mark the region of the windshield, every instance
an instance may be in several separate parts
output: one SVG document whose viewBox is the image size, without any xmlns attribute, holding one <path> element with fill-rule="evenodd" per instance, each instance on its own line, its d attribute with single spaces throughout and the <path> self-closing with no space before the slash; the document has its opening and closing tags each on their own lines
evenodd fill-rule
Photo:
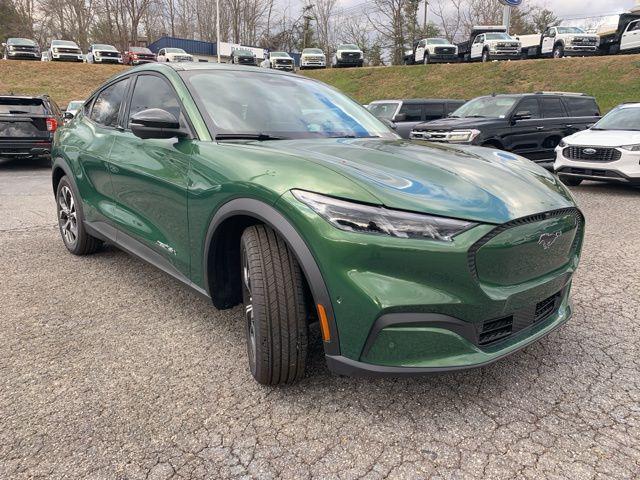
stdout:
<svg viewBox="0 0 640 480">
<path fill-rule="evenodd" d="M 137 53 L 152 54 L 151 50 L 147 49 L 149 48 L 141 47 L 131 47 L 130 51 L 133 52 Z"/>
<path fill-rule="evenodd" d="M 271 52 L 270 55 L 272 57 L 288 57 L 288 54 L 285 52 Z"/>
<path fill-rule="evenodd" d="M 640 106 L 636 106 L 632 107 L 619 107 L 613 110 L 603 117 L 592 129 L 595 130 L 609 130 L 632 131 L 640 131 Z"/>
<path fill-rule="evenodd" d="M 238 49 L 234 50 L 234 53 L 238 55 L 249 56 L 253 56 L 253 52 L 245 49 Z"/>
<path fill-rule="evenodd" d="M 429 39 L 427 40 L 427 44 L 432 45 L 436 45 L 449 44 L 449 42 L 447 40 L 438 38 L 432 38 L 434 39 Z"/>
<path fill-rule="evenodd" d="M 189 83 L 199 105 L 206 113 L 214 127 L 216 135 L 257 135 L 291 139 L 311 138 L 364 137 L 381 137 L 395 139 L 396 135 L 363 107 L 344 95 L 324 84 L 307 78 L 266 73 L 231 71 L 189 71 L 181 73 Z"/>
<path fill-rule="evenodd" d="M 92 47 L 95 49 L 100 50 L 117 51 L 116 48 L 110 45 L 104 44 L 96 44 Z"/>
<path fill-rule="evenodd" d="M 584 34 L 586 33 L 583 29 L 576 27 L 557 27 L 557 30 L 559 34 Z"/>
<path fill-rule="evenodd" d="M 475 117 L 498 118 L 505 118 L 517 101 L 517 98 L 511 97 L 480 97 L 466 103 L 455 111 L 451 116 L 464 118 Z"/>
<path fill-rule="evenodd" d="M 343 44 L 338 47 L 338 50 L 359 50 L 359 48 L 357 45 L 353 44 Z"/>
<path fill-rule="evenodd" d="M 304 49 L 302 53 L 305 54 L 323 54 L 323 52 L 321 49 L 311 48 L 306 48 L 308 49 Z"/>
<path fill-rule="evenodd" d="M 0 115 L 5 114 L 47 114 L 44 106 L 42 100 L 35 98 L 5 97 L 0 97 Z"/>
<path fill-rule="evenodd" d="M 186 53 L 183 49 L 177 48 L 167 48 L 164 50 L 168 53 L 173 53 L 186 54 Z"/>
<path fill-rule="evenodd" d="M 71 101 L 67 106 L 67 111 L 72 111 L 77 110 L 81 108 L 84 102 L 82 101 Z"/>
<path fill-rule="evenodd" d="M 77 45 L 73 41 L 55 40 L 50 43 L 55 46 L 63 46 L 76 47 L 77 49 Z"/>
<path fill-rule="evenodd" d="M 387 119 L 392 120 L 399 105 L 399 102 L 386 102 L 382 103 L 373 103 L 368 105 L 368 110 L 374 115 L 379 118 Z"/>
<path fill-rule="evenodd" d="M 8 38 L 7 43 L 11 45 L 24 46 L 36 46 L 36 44 L 33 40 L 22 38 Z"/>
<path fill-rule="evenodd" d="M 489 40 L 512 40 L 512 39 L 508 34 L 504 33 L 486 33 L 486 39 Z"/>
</svg>

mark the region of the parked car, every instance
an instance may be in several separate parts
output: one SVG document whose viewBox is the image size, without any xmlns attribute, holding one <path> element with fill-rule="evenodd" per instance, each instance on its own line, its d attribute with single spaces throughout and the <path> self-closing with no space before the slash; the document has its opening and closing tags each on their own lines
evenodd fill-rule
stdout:
<svg viewBox="0 0 640 480">
<path fill-rule="evenodd" d="M 257 62 L 256 56 L 254 52 L 248 49 L 237 48 L 232 51 L 230 59 L 230 63 L 234 64 L 238 64 L 256 66 Z"/>
<path fill-rule="evenodd" d="M 114 46 L 106 44 L 91 44 L 86 55 L 86 59 L 87 63 L 103 63 L 121 64 L 123 63 L 123 59 L 122 55 Z"/>
<path fill-rule="evenodd" d="M 451 114 L 449 118 L 434 121 L 416 126 L 411 134 L 411 138 L 440 142 L 479 145 L 504 150 L 518 154 L 551 168 L 555 157 L 555 149 L 562 138 L 589 127 L 599 120 L 600 110 L 594 98 L 583 94 L 544 92 L 530 94 L 515 94 L 484 96 L 470 101 Z"/>
<path fill-rule="evenodd" d="M 465 61 L 479 61 L 486 62 L 494 60 L 516 60 L 521 58 L 521 45 L 519 41 L 508 35 L 506 27 L 502 26 L 474 26 L 471 31 L 469 40 L 461 43 L 457 45 L 459 57 Z"/>
<path fill-rule="evenodd" d="M 2 44 L 3 50 L 3 57 L 5 60 L 10 59 L 26 59 L 39 60 L 41 55 L 39 46 L 35 41 L 25 38 L 8 38 L 6 42 Z"/>
<path fill-rule="evenodd" d="M 277 52 L 270 52 L 268 55 L 267 62 L 268 68 L 272 69 L 288 71 L 294 71 L 295 67 L 295 63 L 293 58 L 286 52 Z"/>
<path fill-rule="evenodd" d="M 340 44 L 337 48 L 332 61 L 332 67 L 336 68 L 345 67 L 362 67 L 364 63 L 364 53 L 356 44 Z"/>
<path fill-rule="evenodd" d="M 304 48 L 301 54 L 300 63 L 300 70 L 309 69 L 321 69 L 326 68 L 326 56 L 322 49 L 316 48 Z"/>
<path fill-rule="evenodd" d="M 540 54 L 543 56 L 551 56 L 554 58 L 561 58 L 567 56 L 580 56 L 595 55 L 599 53 L 599 47 L 600 39 L 597 34 L 590 34 L 578 27 L 557 26 L 547 28 L 542 36 Z"/>
<path fill-rule="evenodd" d="M 452 63 L 458 61 L 458 47 L 452 44 L 448 40 L 441 38 L 426 38 L 419 41 L 414 45 L 414 49 L 405 55 L 405 64 L 418 64 L 441 63 Z"/>
<path fill-rule="evenodd" d="M 193 62 L 194 60 L 193 56 L 189 54 L 184 50 L 180 48 L 163 48 L 158 51 L 157 58 L 157 62 Z"/>
<path fill-rule="evenodd" d="M 83 107 L 84 101 L 80 100 L 72 101 L 69 102 L 63 115 L 65 122 L 66 123 L 76 116 L 79 111 Z"/>
<path fill-rule="evenodd" d="M 48 49 L 48 58 L 52 61 L 65 61 L 84 62 L 85 59 L 79 46 L 74 41 L 60 40 L 52 40 Z"/>
<path fill-rule="evenodd" d="M 563 139 L 555 151 L 557 155 L 554 168 L 563 183 L 572 186 L 578 186 L 584 179 L 592 180 L 640 185 L 640 103 L 632 103 L 618 106 L 607 114 L 592 128 L 577 133 Z"/>
<path fill-rule="evenodd" d="M 612 31 L 602 32 L 600 44 L 600 49 L 604 54 L 632 53 L 640 51 L 640 13 L 626 13 L 619 16 L 617 28 Z"/>
<path fill-rule="evenodd" d="M 571 279 L 578 265 L 585 223 L 568 190 L 553 174 L 516 155 L 476 147 L 421 144 L 403 140 L 357 103 L 334 89 L 309 78 L 265 69 L 241 69 L 225 64 L 157 65 L 125 71 L 108 81 L 88 99 L 82 112 L 56 136 L 52 174 L 60 231 L 65 247 L 76 256 L 92 253 L 106 240 L 153 264 L 212 300 L 219 309 L 243 303 L 236 328 L 245 330 L 250 371 L 258 382 L 271 385 L 295 382 L 303 377 L 308 347 L 308 324 L 317 322 L 329 370 L 350 375 L 415 375 L 487 365 L 540 339 L 570 319 Z"/>
<path fill-rule="evenodd" d="M 465 100 L 443 99 L 406 99 L 402 100 L 379 100 L 370 103 L 367 107 L 376 117 L 392 123 L 395 130 L 402 138 L 408 139 L 413 128 L 422 123 L 443 118 L 450 114 L 464 104 Z"/>
<path fill-rule="evenodd" d="M 128 50 L 123 53 L 123 63 L 133 66 L 147 63 L 156 62 L 157 58 L 155 54 L 148 48 L 144 47 L 131 46 Z"/>
<path fill-rule="evenodd" d="M 11 159 L 50 158 L 51 145 L 54 134 L 63 121 L 62 113 L 56 103 L 49 96 L 28 96 L 0 95 L 0 158 Z"/>
</svg>

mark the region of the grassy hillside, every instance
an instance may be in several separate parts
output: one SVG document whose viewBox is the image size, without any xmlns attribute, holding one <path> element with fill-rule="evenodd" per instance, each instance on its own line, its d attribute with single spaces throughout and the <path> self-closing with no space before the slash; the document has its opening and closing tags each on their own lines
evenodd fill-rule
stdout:
<svg viewBox="0 0 640 480">
<path fill-rule="evenodd" d="M 583 92 L 595 96 L 604 112 L 625 101 L 640 101 L 640 55 L 633 55 L 553 60 L 532 60 L 512 62 L 501 62 L 446 65 L 427 65 L 350 69 L 332 69 L 321 71 L 312 71 L 307 75 L 333 85 L 364 104 L 377 99 L 432 97 L 466 99 L 486 94 L 542 91 L 560 91 Z"/>
<path fill-rule="evenodd" d="M 363 103 L 385 98 L 439 97 L 469 99 L 482 94 L 549 90 L 574 91 L 583 92 L 596 96 L 602 109 L 606 111 L 618 104 L 627 101 L 640 101 L 640 55 L 552 60 L 539 60 L 449 65 L 407 66 L 352 69 L 331 69 L 303 73 L 335 86 Z M 106 79 L 127 67 L 49 62 L 0 61 L 0 93 L 10 92 L 27 94 L 48 93 L 62 106 L 71 100 L 83 99 Z"/>
</svg>

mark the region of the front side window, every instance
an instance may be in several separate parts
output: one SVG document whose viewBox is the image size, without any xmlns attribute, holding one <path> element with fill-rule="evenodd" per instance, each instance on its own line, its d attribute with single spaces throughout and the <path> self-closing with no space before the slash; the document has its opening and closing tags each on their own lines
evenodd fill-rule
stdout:
<svg viewBox="0 0 640 480">
<path fill-rule="evenodd" d="M 172 87 L 166 81 L 159 77 L 154 75 L 139 75 L 136 81 L 130 104 L 128 125 L 132 116 L 146 109 L 157 108 L 165 110 L 172 114 L 177 119 L 181 120 L 181 110 L 180 103 Z M 182 125 L 185 122 L 181 121 Z"/>
<path fill-rule="evenodd" d="M 405 114 L 405 121 L 409 122 L 414 121 L 422 121 L 422 106 L 418 104 L 403 104 L 399 112 L 401 114 Z"/>
<path fill-rule="evenodd" d="M 103 90 L 96 98 L 94 102 L 90 117 L 94 121 L 99 124 L 104 126 L 113 127 L 117 126 L 118 118 L 121 105 L 126 93 L 129 82 L 129 77 L 111 85 Z"/>
<path fill-rule="evenodd" d="M 379 103 L 373 103 L 368 106 L 368 110 L 374 115 L 378 118 L 383 118 L 388 120 L 392 120 L 398 108 L 399 103 L 395 102 L 383 102 Z"/>
<path fill-rule="evenodd" d="M 629 25 L 628 30 L 629 32 L 633 31 L 640 30 L 640 21 L 635 21 L 637 22 L 633 22 Z"/>
<path fill-rule="evenodd" d="M 425 121 L 428 121 L 442 118 L 444 115 L 444 104 L 427 104 L 424 106 L 425 112 Z"/>
<path fill-rule="evenodd" d="M 522 100 L 518 106 L 517 109 L 518 112 L 529 112 L 532 119 L 538 119 L 542 118 L 540 107 L 537 98 L 527 98 Z"/>
<path fill-rule="evenodd" d="M 393 132 L 363 107 L 333 88 L 308 78 L 277 75 L 269 73 L 237 71 L 193 71 L 179 72 L 189 85 L 200 107 L 208 116 L 216 135 L 267 135 L 280 138 L 320 138 L 371 137 L 398 138 Z"/>
</svg>

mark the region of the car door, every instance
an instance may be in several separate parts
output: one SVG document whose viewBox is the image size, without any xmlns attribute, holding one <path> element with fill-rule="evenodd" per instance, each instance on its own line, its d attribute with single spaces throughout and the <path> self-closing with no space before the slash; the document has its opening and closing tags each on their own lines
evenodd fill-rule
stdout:
<svg viewBox="0 0 640 480">
<path fill-rule="evenodd" d="M 418 44 L 416 48 L 415 55 L 415 63 L 422 63 L 424 62 L 424 58 L 426 45 L 426 41 L 427 40 L 423 39 Z"/>
<path fill-rule="evenodd" d="M 403 104 L 398 112 L 399 115 L 403 115 L 404 119 L 401 121 L 396 123 L 397 128 L 395 132 L 403 138 L 408 139 L 411 131 L 418 124 L 423 122 L 423 105 L 418 103 L 403 103 Z"/>
<path fill-rule="evenodd" d="M 541 53 L 544 54 L 548 54 L 552 53 L 554 46 L 556 34 L 555 28 L 550 28 L 545 31 L 543 38 Z"/>
<path fill-rule="evenodd" d="M 76 144 L 64 144 L 72 157 L 74 151 L 80 171 L 76 173 L 76 185 L 80 192 L 80 196 L 83 200 L 83 209 L 86 220 L 96 224 L 97 229 L 106 230 L 107 235 L 113 233 L 113 221 L 116 210 L 116 206 L 109 168 L 108 160 L 110 151 L 112 147 L 122 104 L 128 90 L 130 77 L 111 83 L 105 87 L 84 105 L 82 118 L 64 128 L 77 130 L 71 137 Z"/>
<path fill-rule="evenodd" d="M 530 159 L 535 160 L 541 148 L 541 131 L 544 129 L 540 103 L 537 97 L 531 96 L 521 99 L 512 111 L 510 126 L 507 134 L 504 139 L 506 149 Z M 522 114 L 526 112 L 531 118 L 518 118 L 518 114 Z"/>
<path fill-rule="evenodd" d="M 561 139 L 575 132 L 569 122 L 568 115 L 561 98 L 556 96 L 545 96 L 540 99 L 543 117 L 543 127 L 541 141 L 542 139 L 539 157 L 541 159 L 555 159 L 555 150 Z"/>
<path fill-rule="evenodd" d="M 166 61 L 165 54 L 165 49 L 160 49 L 158 52 L 157 56 L 157 60 L 158 62 L 162 62 Z"/>
<path fill-rule="evenodd" d="M 109 162 L 115 197 L 118 203 L 118 242 L 129 246 L 143 256 L 152 255 L 151 261 L 163 268 L 168 265 L 188 277 L 190 264 L 190 253 L 188 245 L 187 180 L 191 153 L 194 146 L 190 139 L 142 139 L 134 135 L 129 127 L 131 117 L 141 111 L 152 108 L 161 108 L 171 113 L 179 120 L 184 129 L 190 130 L 181 102 L 171 84 L 160 74 L 151 72 L 137 75 L 133 80 L 128 105 L 120 119 L 120 128 L 116 134 L 109 158 Z M 140 244 L 147 249 L 140 249 Z"/>
<path fill-rule="evenodd" d="M 484 47 L 484 41 L 485 35 L 483 34 L 477 36 L 472 46 L 471 53 L 471 58 L 474 59 L 479 58 L 482 56 L 482 52 Z"/>
<path fill-rule="evenodd" d="M 627 28 L 621 39 L 621 43 L 620 47 L 621 51 L 627 51 L 636 49 L 640 48 L 640 20 L 629 23 Z"/>
</svg>

